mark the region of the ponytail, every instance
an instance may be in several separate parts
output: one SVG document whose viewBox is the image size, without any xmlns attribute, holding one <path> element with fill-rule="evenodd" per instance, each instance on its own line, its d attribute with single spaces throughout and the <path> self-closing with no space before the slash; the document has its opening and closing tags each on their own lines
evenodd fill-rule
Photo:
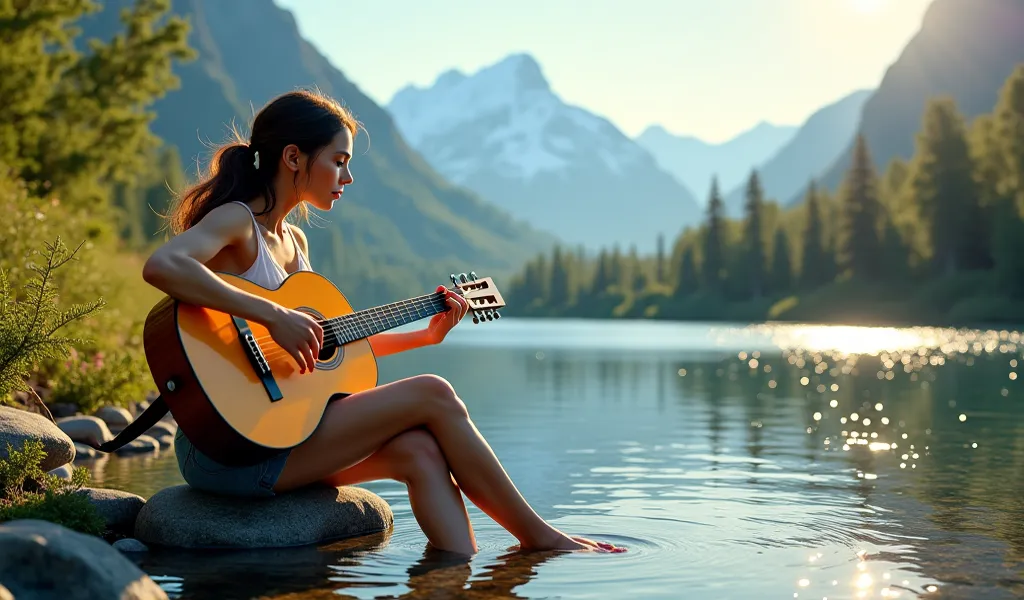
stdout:
<svg viewBox="0 0 1024 600">
<path fill-rule="evenodd" d="M 294 91 L 280 95 L 265 106 L 254 118 L 251 137 L 248 142 L 233 128 L 234 140 L 218 149 L 214 154 L 205 173 L 198 183 L 188 188 L 167 217 L 171 232 L 175 235 L 192 227 L 215 208 L 233 201 L 247 202 L 261 196 L 265 199 L 265 208 L 259 214 L 270 212 L 276 204 L 274 182 L 282 150 L 289 144 L 296 144 L 301 151 L 311 155 L 328 144 L 339 131 L 346 128 L 355 136 L 359 125 L 350 112 L 336 101 L 316 91 Z M 304 217 L 307 213 L 305 203 L 300 203 L 298 209 Z"/>
<path fill-rule="evenodd" d="M 273 188 L 256 167 L 257 150 L 245 142 L 235 141 L 219 148 L 212 158 L 204 178 L 198 183 L 185 191 L 170 217 L 170 228 L 174 235 L 192 227 L 214 209 L 235 200 L 247 201 L 265 194 L 267 206 L 263 212 L 269 212 L 275 203 Z M 263 172 L 270 171 L 264 167 Z"/>
</svg>

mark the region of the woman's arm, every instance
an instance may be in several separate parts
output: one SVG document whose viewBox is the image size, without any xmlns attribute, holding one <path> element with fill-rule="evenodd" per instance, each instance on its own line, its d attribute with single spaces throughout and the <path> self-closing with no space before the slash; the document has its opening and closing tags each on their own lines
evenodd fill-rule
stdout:
<svg viewBox="0 0 1024 600">
<path fill-rule="evenodd" d="M 265 324 L 271 320 L 280 307 L 272 302 L 231 285 L 220 278 L 204 264 L 228 246 L 245 244 L 253 234 L 251 219 L 243 207 L 229 204 L 214 209 L 197 224 L 169 240 L 149 257 L 143 268 L 143 278 L 150 284 L 172 297 L 188 303 L 207 307 Z"/>
<path fill-rule="evenodd" d="M 227 246 L 248 243 L 254 234 L 250 217 L 243 207 L 229 204 L 212 209 L 199 223 L 171 239 L 150 256 L 143 268 L 143 277 L 150 284 L 177 299 L 241 317 L 264 325 L 278 345 L 295 359 L 301 373 L 313 371 L 319 350 L 323 343 L 322 327 L 311 317 L 235 287 L 224 281 L 204 264 Z"/>
</svg>

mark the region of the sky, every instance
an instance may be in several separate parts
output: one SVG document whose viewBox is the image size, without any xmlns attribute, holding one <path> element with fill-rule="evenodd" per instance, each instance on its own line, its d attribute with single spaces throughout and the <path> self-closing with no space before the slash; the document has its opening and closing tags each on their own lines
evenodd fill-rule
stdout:
<svg viewBox="0 0 1024 600">
<path fill-rule="evenodd" d="M 607 118 L 631 138 L 656 123 L 674 134 L 692 135 L 712 144 L 725 141 L 763 121 L 779 125 L 799 125 L 816 110 L 858 89 L 876 88 L 889 66 L 918 29 L 930 0 L 529 0 L 506 2 L 498 0 L 273 0 L 294 14 L 301 33 L 368 96 L 383 106 L 405 85 L 429 86 L 443 72 L 454 68 L 469 74 L 517 52 L 527 52 L 537 60 L 553 91 L 564 101 Z"/>
</svg>

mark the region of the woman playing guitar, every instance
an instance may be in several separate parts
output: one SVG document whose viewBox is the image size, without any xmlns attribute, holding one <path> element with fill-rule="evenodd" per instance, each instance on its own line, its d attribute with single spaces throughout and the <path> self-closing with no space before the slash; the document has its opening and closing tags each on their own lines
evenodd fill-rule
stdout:
<svg viewBox="0 0 1024 600">
<path fill-rule="evenodd" d="M 225 283 L 214 271 L 238 275 L 265 288 L 275 289 L 293 272 L 310 269 L 305 234 L 284 220 L 294 210 L 304 215 L 308 205 L 327 212 L 353 181 L 350 166 L 358 123 L 341 104 L 320 94 L 304 91 L 281 94 L 256 115 L 249 140 L 224 145 L 214 154 L 207 177 L 186 191 L 169 216 L 174 237 L 150 256 L 143 269 L 144 279 L 173 299 L 227 313 L 265 326 L 278 346 L 289 353 L 302 373 L 311 373 L 324 340 L 322 327 L 311 317 Z M 221 465 L 197 450 L 179 428 L 175 446 L 182 477 L 193 487 L 216 493 L 254 496 L 279 494 L 318 482 L 338 486 L 391 478 L 407 485 L 413 513 L 430 543 L 439 549 L 466 554 L 476 553 L 477 545 L 460 490 L 476 505 L 519 540 L 521 549 L 619 551 L 614 545 L 566 535 L 543 520 L 523 498 L 468 415 L 466 406 L 446 379 L 423 374 L 351 394 L 329 403 L 314 433 L 303 442 L 253 466 L 238 467 Z M 377 333 L 368 339 L 374 356 L 379 357 L 441 342 L 469 309 L 465 299 L 451 290 L 446 290 L 450 310 L 434 315 L 422 331 Z"/>
</svg>

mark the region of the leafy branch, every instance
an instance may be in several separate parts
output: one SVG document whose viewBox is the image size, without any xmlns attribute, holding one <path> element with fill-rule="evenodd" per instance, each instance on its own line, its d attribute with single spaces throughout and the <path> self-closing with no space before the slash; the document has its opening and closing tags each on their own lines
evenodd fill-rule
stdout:
<svg viewBox="0 0 1024 600">
<path fill-rule="evenodd" d="M 5 272 L 0 268 L 0 401 L 8 399 L 11 392 L 17 389 L 28 390 L 26 381 L 33 368 L 39 361 L 49 358 L 56 358 L 65 353 L 73 346 L 88 341 L 80 338 L 57 335 L 64 326 L 97 312 L 105 303 L 102 298 L 91 302 L 75 304 L 65 309 L 60 308 L 58 292 L 53 282 L 54 272 L 73 260 L 81 245 L 70 252 L 58 236 L 54 243 L 45 243 L 46 251 L 35 251 L 34 254 L 42 259 L 40 264 L 29 264 L 27 268 L 36 275 L 25 284 L 21 300 L 12 290 Z"/>
</svg>

